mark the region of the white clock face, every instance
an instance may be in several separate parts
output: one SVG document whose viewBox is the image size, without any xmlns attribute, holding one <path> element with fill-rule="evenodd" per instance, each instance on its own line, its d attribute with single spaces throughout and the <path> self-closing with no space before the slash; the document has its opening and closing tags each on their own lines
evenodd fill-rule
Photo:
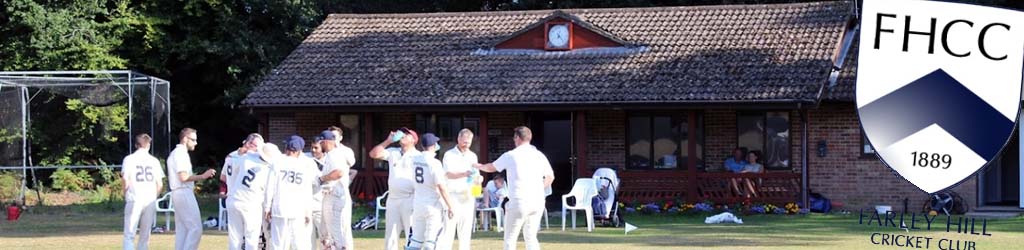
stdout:
<svg viewBox="0 0 1024 250">
<path fill-rule="evenodd" d="M 568 25 L 561 24 L 559 25 L 553 25 L 549 27 L 548 36 L 548 42 L 550 47 L 563 48 L 567 47 L 569 40 L 569 34 Z"/>
</svg>

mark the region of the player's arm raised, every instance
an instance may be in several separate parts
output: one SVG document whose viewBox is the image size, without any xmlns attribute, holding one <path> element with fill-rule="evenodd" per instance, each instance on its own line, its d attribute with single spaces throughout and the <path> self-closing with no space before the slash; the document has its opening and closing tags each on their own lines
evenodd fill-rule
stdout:
<svg viewBox="0 0 1024 250">
<path fill-rule="evenodd" d="M 385 160 L 388 154 L 386 147 L 392 143 L 391 138 L 395 137 L 394 136 L 394 130 L 382 142 L 377 145 L 369 152 L 369 156 L 373 159 L 380 160 Z"/>
<path fill-rule="evenodd" d="M 482 171 L 490 173 L 497 172 L 497 170 L 493 163 L 479 164 L 481 163 L 476 163 L 472 166 Z"/>
</svg>

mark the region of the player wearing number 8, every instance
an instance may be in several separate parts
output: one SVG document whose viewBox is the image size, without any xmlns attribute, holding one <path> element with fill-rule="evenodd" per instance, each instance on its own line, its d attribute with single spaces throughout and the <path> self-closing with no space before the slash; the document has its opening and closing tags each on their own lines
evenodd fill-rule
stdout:
<svg viewBox="0 0 1024 250">
<path fill-rule="evenodd" d="M 125 157 L 122 163 L 122 176 L 125 187 L 125 202 L 124 235 L 123 249 L 148 249 L 149 236 L 155 219 L 155 201 L 163 186 L 164 173 L 159 161 L 148 153 L 152 139 L 148 134 L 140 134 L 135 137 L 135 145 L 137 149 L 134 153 Z M 139 235 L 138 243 L 133 242 L 137 231 Z"/>
<path fill-rule="evenodd" d="M 421 141 L 424 150 L 420 156 L 413 159 L 415 184 L 412 222 L 412 235 L 406 250 L 418 250 L 423 249 L 434 250 L 438 238 L 444 230 L 445 221 L 452 218 L 454 214 L 447 191 L 446 173 L 440 161 L 436 159 L 436 151 L 441 148 L 438 144 L 439 138 L 431 133 L 425 133 Z"/>
</svg>

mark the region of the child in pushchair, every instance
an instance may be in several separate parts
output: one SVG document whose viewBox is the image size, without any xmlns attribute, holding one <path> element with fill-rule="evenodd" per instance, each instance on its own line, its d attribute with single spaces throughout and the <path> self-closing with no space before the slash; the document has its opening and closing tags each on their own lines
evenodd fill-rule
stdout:
<svg viewBox="0 0 1024 250">
<path fill-rule="evenodd" d="M 620 181 L 615 171 L 610 168 L 599 168 L 594 172 L 593 179 L 599 194 L 594 197 L 592 203 L 596 223 L 601 225 L 619 227 L 622 221 L 617 212 L 618 208 L 616 205 L 617 192 L 619 188 Z"/>
</svg>

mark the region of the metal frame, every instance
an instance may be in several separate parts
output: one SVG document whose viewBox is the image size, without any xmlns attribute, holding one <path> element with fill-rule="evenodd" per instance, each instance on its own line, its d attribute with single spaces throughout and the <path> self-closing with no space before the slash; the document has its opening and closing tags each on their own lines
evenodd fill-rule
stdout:
<svg viewBox="0 0 1024 250">
<path fill-rule="evenodd" d="M 133 131 L 134 123 L 131 118 L 134 113 L 133 101 L 135 86 L 148 86 L 150 90 L 150 112 L 149 119 L 150 135 L 155 135 L 157 131 L 155 118 L 151 108 L 156 106 L 158 100 L 166 105 L 165 117 L 167 121 L 167 128 L 161 128 L 167 139 L 167 149 L 171 147 L 170 85 L 169 81 L 133 71 L 127 70 L 97 70 L 92 71 L 8 71 L 0 72 L 0 89 L 9 88 L 19 88 L 21 110 L 22 166 L 0 166 L 0 170 L 22 170 L 22 186 L 19 198 L 24 202 L 25 194 L 27 187 L 27 173 L 31 164 L 28 151 L 29 141 L 27 130 L 30 121 L 29 106 L 32 100 L 42 89 L 37 90 L 35 94 L 30 95 L 29 88 L 62 87 L 109 85 L 115 86 L 127 96 L 128 108 L 128 132 Z M 87 168 L 120 167 L 118 164 L 111 166 L 58 166 L 73 169 Z M 157 86 L 166 85 L 168 91 L 166 96 L 157 95 Z M 55 166 L 31 166 L 31 170 L 58 168 Z M 128 140 L 127 148 L 129 152 L 134 150 L 133 140 Z"/>
</svg>

